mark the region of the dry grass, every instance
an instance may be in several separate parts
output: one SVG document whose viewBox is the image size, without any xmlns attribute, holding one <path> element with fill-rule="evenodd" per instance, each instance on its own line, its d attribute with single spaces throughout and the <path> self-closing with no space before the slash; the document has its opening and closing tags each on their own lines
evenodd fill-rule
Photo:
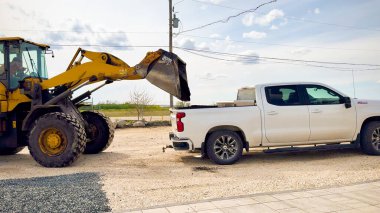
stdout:
<svg viewBox="0 0 380 213">
<path fill-rule="evenodd" d="M 105 114 L 106 116 L 111 117 L 137 117 L 137 113 L 135 109 L 108 109 L 106 110 L 98 110 L 101 112 Z M 169 110 L 148 110 L 144 112 L 144 116 L 169 116 L 170 114 Z"/>
</svg>

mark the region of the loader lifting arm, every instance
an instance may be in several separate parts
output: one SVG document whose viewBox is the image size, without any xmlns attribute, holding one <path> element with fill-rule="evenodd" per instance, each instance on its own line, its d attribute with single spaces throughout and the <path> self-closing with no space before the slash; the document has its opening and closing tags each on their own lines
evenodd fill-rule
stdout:
<svg viewBox="0 0 380 213">
<path fill-rule="evenodd" d="M 185 64 L 179 57 L 174 54 L 161 49 L 154 52 L 148 52 L 145 58 L 138 64 L 132 67 L 120 59 L 108 53 L 87 51 L 79 48 L 70 63 L 66 71 L 48 80 L 44 80 L 41 84 L 42 90 L 60 86 L 71 90 L 75 89 L 86 82 L 90 84 L 106 80 L 109 82 L 120 80 L 131 80 L 146 79 L 156 86 L 173 95 L 179 99 L 185 101 L 190 101 L 190 92 L 187 83 Z M 82 63 L 85 58 L 90 61 Z"/>
</svg>

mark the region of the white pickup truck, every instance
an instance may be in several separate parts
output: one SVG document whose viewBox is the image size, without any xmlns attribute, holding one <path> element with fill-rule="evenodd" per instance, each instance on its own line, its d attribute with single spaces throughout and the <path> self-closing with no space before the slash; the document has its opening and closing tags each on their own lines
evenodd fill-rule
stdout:
<svg viewBox="0 0 380 213">
<path fill-rule="evenodd" d="M 358 143 L 364 153 L 372 155 L 380 155 L 380 101 L 353 99 L 338 91 L 326 85 L 318 83 L 278 83 L 274 84 L 263 84 L 250 88 L 239 89 L 238 100 L 231 102 L 222 102 L 215 106 L 194 106 L 171 110 L 172 131 L 169 136 L 174 148 L 180 150 L 201 151 L 203 156 L 207 156 L 217 164 L 233 164 L 241 158 L 243 150 L 256 147 L 277 147 L 307 145 L 318 146 L 324 144 Z"/>
</svg>

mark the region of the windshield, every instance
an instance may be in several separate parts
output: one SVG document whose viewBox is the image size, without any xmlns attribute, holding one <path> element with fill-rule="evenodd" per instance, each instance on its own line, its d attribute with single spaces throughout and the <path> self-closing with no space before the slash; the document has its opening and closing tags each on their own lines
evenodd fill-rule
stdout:
<svg viewBox="0 0 380 213">
<path fill-rule="evenodd" d="M 26 43 L 19 44 L 15 43 L 15 44 L 10 45 L 10 56 L 9 54 L 11 80 L 10 85 L 10 89 L 14 89 L 18 87 L 18 81 L 20 81 L 27 77 L 39 77 L 43 79 L 47 79 L 48 78 L 47 74 L 45 58 L 45 50 L 38 46 L 32 44 Z"/>
</svg>

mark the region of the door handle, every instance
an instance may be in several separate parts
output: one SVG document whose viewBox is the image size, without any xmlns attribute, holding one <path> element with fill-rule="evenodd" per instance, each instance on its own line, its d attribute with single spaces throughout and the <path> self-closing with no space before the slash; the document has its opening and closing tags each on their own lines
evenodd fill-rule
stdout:
<svg viewBox="0 0 380 213">
<path fill-rule="evenodd" d="M 321 113 L 323 111 L 319 109 L 315 109 L 310 112 L 315 113 Z"/>
<path fill-rule="evenodd" d="M 270 111 L 266 113 L 268 114 L 266 115 L 277 115 L 279 113 L 275 111 Z"/>
</svg>

